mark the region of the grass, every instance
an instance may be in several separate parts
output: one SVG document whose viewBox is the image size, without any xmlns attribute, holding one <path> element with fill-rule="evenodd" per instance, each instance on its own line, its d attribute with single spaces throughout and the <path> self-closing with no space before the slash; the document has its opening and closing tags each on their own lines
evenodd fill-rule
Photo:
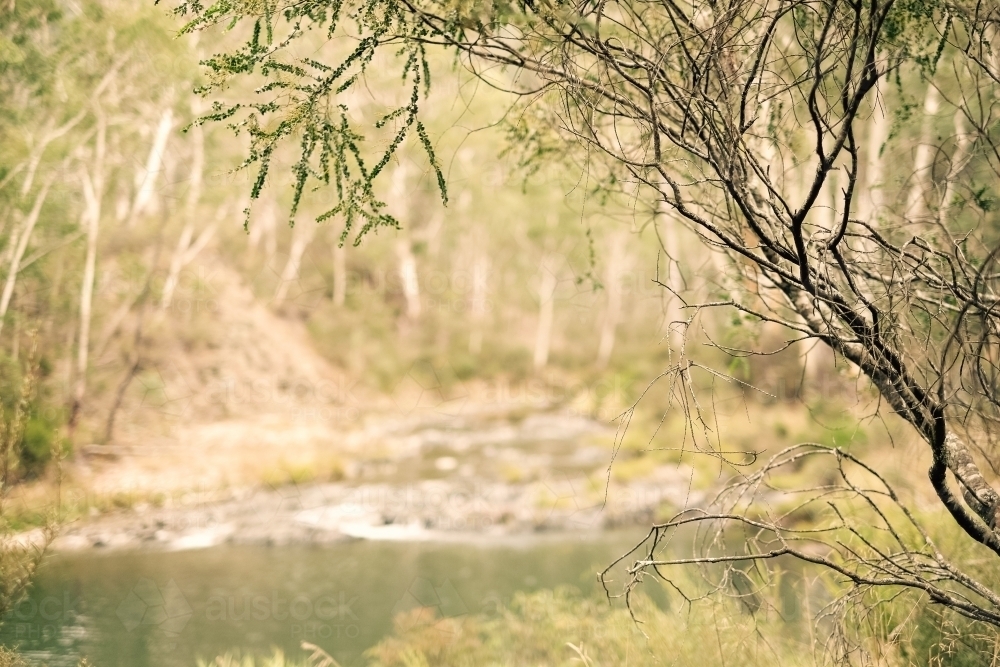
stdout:
<svg viewBox="0 0 1000 667">
<path fill-rule="evenodd" d="M 242 654 L 236 650 L 217 657 L 209 663 L 198 659 L 197 667 L 310 667 L 309 661 L 305 658 L 294 660 L 286 657 L 283 651 L 276 649 L 271 656 L 255 656 L 251 654 Z"/>
<path fill-rule="evenodd" d="M 516 594 L 509 605 L 471 616 L 440 618 L 430 609 L 415 609 L 396 616 L 393 633 L 365 653 L 367 667 L 618 667 L 717 667 L 736 665 L 743 667 L 815 667 L 833 664 L 824 635 L 804 619 L 790 620 L 763 606 L 751 612 L 729 600 L 700 601 L 688 606 L 658 607 L 640 593 L 633 598 L 634 619 L 619 599 L 610 604 L 602 597 L 586 597 L 571 588 Z M 856 663 L 894 667 L 995 667 L 1000 664 L 1000 640 L 995 632 L 986 631 L 913 597 L 894 600 L 880 610 L 881 626 L 862 639 L 869 650 L 868 659 Z M 211 662 L 198 661 L 198 667 L 338 667 L 329 656 L 310 647 L 312 657 L 292 658 L 277 650 L 271 656 L 250 656 L 231 651 Z"/>
<path fill-rule="evenodd" d="M 291 461 L 283 460 L 276 466 L 265 471 L 262 475 L 261 480 L 267 487 L 274 488 L 287 485 L 296 485 L 317 482 L 331 482 L 343 480 L 346 475 L 346 467 L 344 461 L 338 457 L 333 456 L 321 459 L 313 459 L 301 461 Z"/>
<path fill-rule="evenodd" d="M 740 667 L 781 665 L 785 667 L 814 664 L 808 647 L 790 632 L 776 642 L 770 632 L 770 642 L 761 639 L 761 632 L 776 625 L 773 620 L 738 612 L 731 606 L 696 605 L 691 611 L 662 609 L 640 594 L 634 600 L 634 611 L 643 624 L 638 625 L 622 603 L 609 604 L 605 598 L 583 596 L 571 588 L 516 594 L 509 604 L 478 615 L 447 618 L 436 617 L 431 609 L 415 609 L 396 616 L 393 634 L 366 652 L 367 667 L 518 667 L 527 666 L 572 667 L 583 666 L 677 667 L 725 665 L 738 655 Z M 270 656 L 254 658 L 231 652 L 211 662 L 198 662 L 199 667 L 290 667 L 323 665 L 321 654 L 312 662 L 294 662 L 278 650 Z"/>
</svg>

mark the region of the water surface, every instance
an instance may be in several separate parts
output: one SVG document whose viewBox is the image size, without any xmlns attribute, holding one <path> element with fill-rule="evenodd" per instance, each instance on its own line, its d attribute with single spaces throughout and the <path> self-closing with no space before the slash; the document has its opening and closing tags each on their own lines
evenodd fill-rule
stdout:
<svg viewBox="0 0 1000 667">
<path fill-rule="evenodd" d="M 459 618 L 474 613 L 494 613 L 517 592 L 568 585 L 586 592 L 597 591 L 595 573 L 611 562 L 646 531 L 640 529 L 626 533 L 595 533 L 584 536 L 550 535 L 479 544 L 375 542 L 356 541 L 323 546 L 256 547 L 228 546 L 186 552 L 85 552 L 51 557 L 40 572 L 30 596 L 10 614 L 0 632 L 3 644 L 19 644 L 32 660 L 51 665 L 73 665 L 83 655 L 96 667 L 193 667 L 198 658 L 207 659 L 233 648 L 268 653 L 274 646 L 296 656 L 302 640 L 320 645 L 345 666 L 364 664 L 363 652 L 391 632 L 394 615 L 417 606 L 433 608 L 438 616 Z"/>
</svg>

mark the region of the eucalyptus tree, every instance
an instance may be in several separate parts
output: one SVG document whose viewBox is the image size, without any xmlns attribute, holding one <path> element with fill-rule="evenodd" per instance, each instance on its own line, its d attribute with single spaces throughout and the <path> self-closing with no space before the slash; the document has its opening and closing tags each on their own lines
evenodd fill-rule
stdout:
<svg viewBox="0 0 1000 667">
<path fill-rule="evenodd" d="M 929 483 L 946 513 L 967 538 L 1000 558 L 1000 495 L 981 470 L 994 456 L 992 433 L 1000 414 L 997 228 L 991 191 L 998 170 L 998 55 L 993 45 L 1000 13 L 992 3 L 950 4 L 944 0 L 532 0 L 471 3 L 452 0 L 278 0 L 272 3 L 186 0 L 176 8 L 187 20 L 184 31 L 243 26 L 247 41 L 207 60 L 214 106 L 204 120 L 226 121 L 249 138 L 245 168 L 255 171 L 251 195 L 258 198 L 281 150 L 295 150 L 292 216 L 312 187 L 335 188 L 338 200 L 320 219 L 343 219 L 342 240 L 398 223 L 380 199 L 378 183 L 404 140 L 421 145 L 446 203 L 447 186 L 423 119 L 429 113 L 433 51 L 450 53 L 469 73 L 513 96 L 511 141 L 525 164 L 576 159 L 596 188 L 664 208 L 712 250 L 723 255 L 738 278 L 728 297 L 708 302 L 685 302 L 677 327 L 691 331 L 704 311 L 727 309 L 740 318 L 780 325 L 789 345 L 806 340 L 826 345 L 867 379 L 884 408 L 906 422 L 930 449 Z M 668 576 L 667 564 L 733 564 L 792 556 L 831 568 L 853 585 L 842 600 L 860 600 L 874 587 L 889 586 L 915 590 L 969 618 L 1000 626 L 1000 593 L 958 568 L 946 556 L 952 544 L 939 547 L 874 465 L 841 450 L 802 445 L 779 454 L 706 507 L 688 509 L 652 530 L 631 567 L 626 594 L 648 573 Z M 363 88 L 367 71 L 397 63 L 407 100 L 378 117 L 352 121 L 348 92 Z M 839 474 L 774 512 L 767 489 L 773 474 L 806 458 L 828 458 Z M 695 427 L 703 425 L 691 375 L 710 371 L 683 354 L 660 378 Z M 692 523 L 702 527 L 704 551 L 685 561 L 666 559 L 657 548 L 674 529 Z M 703 429 L 691 429 L 694 449 L 725 460 Z M 254 93 L 235 94 L 233 82 L 254 84 Z M 955 130 L 942 128 L 941 111 L 953 113 Z M 765 349 L 727 349 L 733 355 L 767 354 Z M 736 530 L 741 547 L 723 536 Z M 914 140 L 912 126 L 928 128 Z"/>
<path fill-rule="evenodd" d="M 164 32 L 162 10 L 119 6 L 112 2 L 85 2 L 68 5 L 47 0 L 28 0 L 11 4 L 0 16 L 0 141 L 5 146 L 0 158 L 0 328 L 2 353 L 15 361 L 26 329 L 40 329 L 39 360 L 65 371 L 48 378 L 39 392 L 49 397 L 60 389 L 71 440 L 85 402 L 93 352 L 100 353 L 126 322 L 136 303 L 145 299 L 145 290 L 114 285 L 125 292 L 122 308 L 106 320 L 100 285 L 110 285 L 105 268 L 136 248 L 123 237 L 135 232 L 139 218 L 149 218 L 167 186 L 161 173 L 172 158 L 170 142 L 178 134 L 173 91 L 192 86 L 194 58 L 185 59 L 186 48 Z M 116 238 L 113 256 L 102 256 L 109 225 L 113 228 L 119 223 L 126 223 Z M 193 239 L 178 251 L 184 259 L 196 251 Z M 51 431 L 59 427 L 60 416 L 51 416 L 46 426 Z M 99 337 L 91 335 L 95 326 L 103 326 Z M 198 201 L 197 193 L 190 195 L 191 209 Z"/>
</svg>

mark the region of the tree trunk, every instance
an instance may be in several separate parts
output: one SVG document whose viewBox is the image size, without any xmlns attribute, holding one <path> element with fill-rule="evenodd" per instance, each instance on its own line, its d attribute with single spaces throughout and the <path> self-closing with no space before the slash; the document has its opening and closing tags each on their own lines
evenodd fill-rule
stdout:
<svg viewBox="0 0 1000 667">
<path fill-rule="evenodd" d="M 94 173 L 93 179 L 85 166 L 81 167 L 81 181 L 85 202 L 85 211 L 84 218 L 87 224 L 87 247 L 81 291 L 80 312 L 80 323 L 76 372 L 71 408 L 68 423 L 68 435 L 71 442 L 75 432 L 86 388 L 86 376 L 88 365 L 89 339 L 93 291 L 96 268 L 97 244 L 105 182 L 106 132 L 107 125 L 105 115 L 98 109 L 93 167 Z"/>
<path fill-rule="evenodd" d="M 416 262 L 410 243 L 407 239 L 398 239 L 395 246 L 398 263 L 398 273 L 406 304 L 406 317 L 413 322 L 418 319 L 421 313 L 420 290 Z"/>
<path fill-rule="evenodd" d="M 871 120 L 869 124 L 866 151 L 865 174 L 865 190 L 857 197 L 858 205 L 858 217 L 872 225 L 880 209 L 884 204 L 884 197 L 883 184 L 885 178 L 882 152 L 888 140 L 891 124 L 880 108 L 876 107 L 873 111 Z"/>
<path fill-rule="evenodd" d="M 179 282 L 181 270 L 192 261 L 211 239 L 214 234 L 214 224 L 202 230 L 197 239 L 193 241 L 195 221 L 204 178 L 204 131 L 200 125 L 193 125 L 189 131 L 192 146 L 191 165 L 188 189 L 184 210 L 185 224 L 172 257 L 167 278 L 163 287 L 161 299 L 161 309 L 165 310 L 170 307 L 174 293 Z M 192 102 L 192 111 L 195 116 L 201 113 L 201 104 Z"/>
<path fill-rule="evenodd" d="M 252 254 L 263 241 L 265 256 L 265 261 L 270 261 L 277 252 L 277 228 L 278 212 L 276 202 L 266 197 L 257 210 L 261 211 L 256 220 L 249 225 L 248 244 L 248 254 Z"/>
<path fill-rule="evenodd" d="M 411 321 L 417 320 L 421 313 L 420 288 L 416 260 L 413 254 L 408 230 L 399 233 L 404 236 L 396 240 L 395 249 L 398 263 L 397 270 L 406 303 L 406 318 Z M 413 222 L 409 219 L 409 204 L 406 186 L 409 170 L 407 163 L 401 162 L 393 171 L 388 202 L 390 211 L 405 227 Z"/>
<path fill-rule="evenodd" d="M 558 281 L 556 273 L 556 259 L 551 253 L 546 253 L 542 259 L 540 270 L 541 278 L 539 289 L 539 318 L 536 333 L 533 357 L 533 365 L 536 370 L 540 370 L 547 365 L 550 349 L 554 316 L 554 296 Z"/>
<path fill-rule="evenodd" d="M 110 409 L 106 423 L 104 442 L 109 444 L 113 439 L 115 420 L 123 402 L 126 390 L 142 366 L 142 358 L 140 352 L 143 334 L 143 327 L 147 310 L 147 305 L 153 277 L 156 273 L 160 251 L 160 246 L 158 243 L 145 284 L 138 298 L 141 302 L 136 324 L 132 348 L 129 358 L 126 372 L 116 390 L 114 400 Z"/>
<path fill-rule="evenodd" d="M 939 93 L 933 83 L 929 81 L 925 97 L 923 111 L 923 119 L 920 140 L 915 153 L 913 169 L 913 182 L 908 193 L 906 207 L 906 218 L 911 221 L 919 221 L 925 219 L 928 214 L 926 199 L 929 193 L 931 171 L 935 150 L 933 143 L 934 121 L 940 105 Z"/>
<path fill-rule="evenodd" d="M 92 180 L 85 168 L 82 175 L 84 193 L 86 201 L 87 245 L 84 273 L 81 287 L 80 310 L 80 319 L 76 373 L 72 404 L 68 426 L 71 439 L 77 425 L 86 389 L 86 378 L 88 367 L 89 339 L 92 310 L 93 291 L 96 269 L 97 245 L 101 212 L 101 201 L 103 186 L 101 177 Z M 97 169 L 101 168 L 99 161 Z"/>
<path fill-rule="evenodd" d="M 162 114 L 154 136 L 154 140 L 144 170 L 137 175 L 136 183 L 138 188 L 129 217 L 129 226 L 133 225 L 138 217 L 154 204 L 154 195 L 156 182 L 161 171 L 167 144 L 174 122 L 172 109 L 168 107 Z"/>
<path fill-rule="evenodd" d="M 169 308 L 180 281 L 180 273 L 184 267 L 191 263 L 195 258 L 208 244 L 214 236 L 216 229 L 215 222 L 208 226 L 192 241 L 194 223 L 187 222 L 179 239 L 178 244 L 172 257 L 168 275 L 163 288 L 161 300 L 161 309 L 165 310 Z"/>
<path fill-rule="evenodd" d="M 15 246 L 10 259 L 10 265 L 3 292 L 0 296 L 0 331 L 2 331 L 4 320 L 12 298 L 17 276 L 24 254 L 46 198 L 54 177 L 49 177 L 43 185 L 36 196 L 34 204 L 26 219 L 22 229 L 10 242 Z"/>
<path fill-rule="evenodd" d="M 274 297 L 274 303 L 279 304 L 284 301 L 293 285 L 298 285 L 300 293 L 301 291 L 300 274 L 303 255 L 314 235 L 316 228 L 315 224 L 297 225 L 293 232 L 293 238 L 287 261 L 281 275 L 280 281 Z"/>
<path fill-rule="evenodd" d="M 184 258 L 191 244 L 194 230 L 194 227 L 190 220 L 185 223 L 183 228 L 176 247 L 172 256 L 167 278 L 164 283 L 161 298 L 161 309 L 165 310 L 169 308 L 171 304 L 174 292 L 179 281 L 179 276 L 184 264 Z"/>
<path fill-rule="evenodd" d="M 610 246 L 610 253 L 604 280 L 607 298 L 602 325 L 597 360 L 597 365 L 601 370 L 607 366 L 614 348 L 617 327 L 620 323 L 622 300 L 622 292 L 621 279 L 626 265 L 625 251 L 626 235 L 619 231 L 612 235 Z"/>
<path fill-rule="evenodd" d="M 961 172 L 969 163 L 972 157 L 973 137 L 967 132 L 963 111 L 957 110 L 954 117 L 954 128 L 957 145 L 955 152 L 952 157 L 949 170 L 946 176 L 945 190 L 939 207 L 938 218 L 939 225 L 943 228 L 947 221 L 955 196 L 957 178 Z"/>
<path fill-rule="evenodd" d="M 28 162 L 26 175 L 21 190 L 21 197 L 27 196 L 32 187 L 37 170 L 40 165 L 45 150 L 49 144 L 65 135 L 86 117 L 87 109 L 85 108 L 78 112 L 76 116 L 60 127 L 45 131 L 38 145 L 34 147 Z M 95 96 L 103 89 L 113 72 L 109 72 L 95 91 Z M 47 127 L 52 127 L 50 121 Z"/>
</svg>

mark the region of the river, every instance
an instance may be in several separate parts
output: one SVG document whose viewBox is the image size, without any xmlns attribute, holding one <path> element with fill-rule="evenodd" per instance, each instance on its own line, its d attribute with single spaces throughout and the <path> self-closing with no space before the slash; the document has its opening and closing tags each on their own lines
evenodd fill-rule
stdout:
<svg viewBox="0 0 1000 667">
<path fill-rule="evenodd" d="M 75 666 L 82 655 L 99 667 L 193 667 L 199 658 L 207 660 L 234 648 L 266 654 L 276 647 L 294 656 L 303 640 L 322 646 L 344 666 L 364 664 L 363 652 L 391 632 L 394 615 L 416 606 L 433 608 L 439 617 L 458 617 L 478 613 L 494 613 L 517 592 L 571 585 L 585 592 L 597 592 L 596 572 L 611 562 L 646 531 L 637 530 L 511 537 L 488 542 L 393 542 L 358 540 L 325 545 L 293 545 L 281 546 L 227 545 L 188 551 L 87 551 L 50 556 L 41 569 L 29 596 L 10 613 L 0 632 L 3 644 L 18 644 L 32 663 Z"/>
</svg>

